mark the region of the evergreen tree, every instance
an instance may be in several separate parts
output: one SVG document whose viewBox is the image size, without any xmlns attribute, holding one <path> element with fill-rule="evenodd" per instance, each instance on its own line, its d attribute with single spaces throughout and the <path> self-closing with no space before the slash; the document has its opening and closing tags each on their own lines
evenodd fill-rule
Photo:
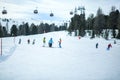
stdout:
<svg viewBox="0 0 120 80">
<path fill-rule="evenodd" d="M 92 36 L 91 38 L 94 38 L 93 26 L 94 24 L 94 15 L 92 14 L 91 13 L 86 22 L 86 28 L 88 31 L 89 35 L 93 35 Z M 92 33 L 93 34 L 91 34 L 91 33 Z"/>
<path fill-rule="evenodd" d="M 100 35 L 102 32 L 105 26 L 105 20 L 103 12 L 102 14 L 102 9 L 100 7 L 97 12 L 97 16 L 95 18 L 94 26 L 95 32 L 95 33 L 97 36 L 101 36 Z"/>
<path fill-rule="evenodd" d="M 30 35 L 30 31 L 28 23 L 26 23 L 25 26 L 25 35 Z"/>
<path fill-rule="evenodd" d="M 120 12 L 119 14 L 118 23 L 117 27 L 118 29 L 118 33 L 117 38 L 120 39 Z"/>
<path fill-rule="evenodd" d="M 3 27 L 3 36 L 6 37 L 7 36 L 7 32 L 6 27 Z"/>
<path fill-rule="evenodd" d="M 94 14 L 90 14 L 90 15 L 87 20 L 86 23 L 86 29 L 89 30 L 93 30 L 94 20 Z"/>
<path fill-rule="evenodd" d="M 86 23 L 85 18 L 85 14 L 81 14 L 80 17 L 80 21 L 79 26 L 80 24 L 79 31 L 79 35 L 83 37 L 85 34 Z"/>
<path fill-rule="evenodd" d="M 38 30 L 36 25 L 35 24 L 32 28 L 32 34 L 38 34 Z"/>
<path fill-rule="evenodd" d="M 23 25 L 19 25 L 18 34 L 19 35 L 23 35 L 22 30 Z"/>
<path fill-rule="evenodd" d="M 3 32 L 1 22 L 0 25 L 0 37 L 3 37 Z"/>
<path fill-rule="evenodd" d="M 111 30 L 112 28 L 112 33 L 114 39 L 116 36 L 116 30 L 114 29 L 117 29 L 118 19 L 119 13 L 118 9 L 117 11 L 113 5 L 112 10 L 109 15 L 109 25 Z"/>
<path fill-rule="evenodd" d="M 11 30 L 11 36 L 17 36 L 17 32 L 18 30 L 16 25 L 12 25 Z"/>
</svg>

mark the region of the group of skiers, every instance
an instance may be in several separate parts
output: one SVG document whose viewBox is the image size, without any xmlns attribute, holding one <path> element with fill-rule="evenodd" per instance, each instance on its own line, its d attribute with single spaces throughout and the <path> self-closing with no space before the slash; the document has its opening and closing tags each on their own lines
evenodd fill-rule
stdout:
<svg viewBox="0 0 120 80">
<path fill-rule="evenodd" d="M 49 47 L 52 47 L 53 42 L 53 38 L 50 38 L 48 42 Z M 62 42 L 61 37 L 58 42 L 59 46 L 59 48 L 62 48 L 61 43 Z M 44 37 L 43 40 L 43 47 L 45 47 L 46 43 L 46 37 Z M 33 39 L 32 43 L 34 46 L 35 42 L 35 39 Z M 27 43 L 30 44 L 30 39 L 29 40 L 28 38 Z M 18 43 L 21 44 L 21 40 L 20 38 Z"/>
<path fill-rule="evenodd" d="M 52 47 L 53 42 L 53 38 L 50 38 L 48 42 L 49 47 Z M 46 41 L 46 37 L 44 37 L 43 40 L 43 47 L 45 47 Z M 61 41 L 62 43 L 61 37 L 58 42 L 59 44 L 59 48 L 61 48 Z"/>
<path fill-rule="evenodd" d="M 110 42 L 107 46 L 107 50 L 111 50 L 109 49 L 112 48 L 112 44 Z M 96 50 L 98 48 L 99 44 L 97 42 L 96 45 Z"/>
<path fill-rule="evenodd" d="M 51 45 L 55 42 L 53 42 L 53 38 L 50 38 L 48 42 L 48 46 L 51 47 L 53 46 Z M 46 37 L 43 37 L 43 47 L 47 46 L 46 45 Z M 58 42 L 59 49 L 60 48 L 62 48 L 61 44 L 62 42 L 61 37 Z M 107 46 L 107 50 L 111 50 L 109 49 L 112 48 L 112 44 L 110 42 Z M 32 43 L 34 46 L 35 42 L 35 39 L 33 39 Z M 98 45 L 100 44 L 96 43 L 96 49 L 100 46 Z M 28 38 L 27 43 L 30 44 L 30 39 L 29 40 Z M 19 39 L 19 44 L 21 44 L 21 39 Z M 116 44 L 116 41 L 114 41 L 114 44 Z"/>
</svg>

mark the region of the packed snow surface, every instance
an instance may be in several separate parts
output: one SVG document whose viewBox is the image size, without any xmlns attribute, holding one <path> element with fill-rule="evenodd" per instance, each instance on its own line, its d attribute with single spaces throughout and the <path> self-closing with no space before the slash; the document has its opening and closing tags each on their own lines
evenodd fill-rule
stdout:
<svg viewBox="0 0 120 80">
<path fill-rule="evenodd" d="M 117 44 L 113 44 L 114 40 L 113 39 L 106 41 L 105 39 L 101 38 L 91 39 L 88 37 L 81 37 L 80 39 L 77 37 L 69 36 L 67 31 L 61 31 L 59 32 L 54 32 L 36 35 L 15 37 L 5 38 L 2 39 L 3 45 L 2 43 L 3 47 L 2 56 L 0 56 L 0 80 L 120 80 L 120 40 L 116 40 Z M 53 42 L 53 47 L 51 48 L 48 47 L 48 42 L 51 37 L 53 38 L 54 44 Z M 59 48 L 58 43 L 59 38 L 63 39 L 62 40 L 62 48 Z M 107 46 L 110 42 L 112 44 L 112 48 L 109 50 L 107 50 Z M 46 37 L 46 43 L 45 47 L 43 47 L 43 37 Z M 96 50 L 95 44 L 98 43 L 100 44 Z M 32 45 L 32 42 L 35 38 L 35 43 L 36 44 Z M 30 44 L 26 43 L 29 38 L 30 40 Z M 21 44 L 18 44 L 19 40 L 20 38 L 21 40 Z"/>
</svg>

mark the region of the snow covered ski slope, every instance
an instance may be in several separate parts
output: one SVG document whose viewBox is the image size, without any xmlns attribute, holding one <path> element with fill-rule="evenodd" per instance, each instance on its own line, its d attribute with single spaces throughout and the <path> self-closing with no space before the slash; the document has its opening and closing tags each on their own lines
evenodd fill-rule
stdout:
<svg viewBox="0 0 120 80">
<path fill-rule="evenodd" d="M 3 51 L 3 55 L 1 56 L 0 57 L 0 80 L 120 80 L 120 45 L 118 45 L 120 41 L 116 39 L 117 43 L 118 44 L 113 44 L 113 40 L 109 40 L 107 41 L 101 38 L 92 39 L 92 40 L 87 37 L 82 38 L 78 40 L 78 37 L 73 37 L 68 36 L 67 32 L 63 31 L 59 31 L 61 32 L 54 32 L 36 35 L 15 37 L 15 42 L 14 40 L 13 42 L 14 38 L 5 38 L 3 39 L 6 43 L 9 42 L 8 46 L 6 46 L 10 48 L 3 47 L 7 49 Z M 49 48 L 48 46 L 48 42 L 51 37 L 53 38 L 53 48 Z M 58 42 L 61 37 L 62 41 L 62 48 L 59 48 L 59 46 Z M 109 50 L 107 50 L 107 46 L 110 42 L 112 44 L 112 48 Z M 46 42 L 45 47 L 41 47 L 43 46 L 43 37 L 46 37 Z M 96 50 L 95 44 L 98 43 L 100 44 Z M 26 43 L 29 38 L 30 40 L 30 44 Z M 35 43 L 33 46 L 32 42 L 35 38 Z M 19 40 L 20 38 L 21 40 L 21 44 L 18 44 Z M 9 40 L 7 39 L 11 39 L 11 41 Z"/>
</svg>

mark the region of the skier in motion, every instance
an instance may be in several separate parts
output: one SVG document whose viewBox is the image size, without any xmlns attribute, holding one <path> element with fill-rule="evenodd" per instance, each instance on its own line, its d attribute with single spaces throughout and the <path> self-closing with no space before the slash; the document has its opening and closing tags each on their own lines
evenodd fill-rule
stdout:
<svg viewBox="0 0 120 80">
<path fill-rule="evenodd" d="M 48 43 L 49 45 L 49 47 L 52 47 L 53 41 L 53 39 L 51 37 Z"/>
<path fill-rule="evenodd" d="M 111 50 L 109 49 L 112 48 L 111 42 L 110 44 L 108 44 L 107 50 Z"/>
</svg>

